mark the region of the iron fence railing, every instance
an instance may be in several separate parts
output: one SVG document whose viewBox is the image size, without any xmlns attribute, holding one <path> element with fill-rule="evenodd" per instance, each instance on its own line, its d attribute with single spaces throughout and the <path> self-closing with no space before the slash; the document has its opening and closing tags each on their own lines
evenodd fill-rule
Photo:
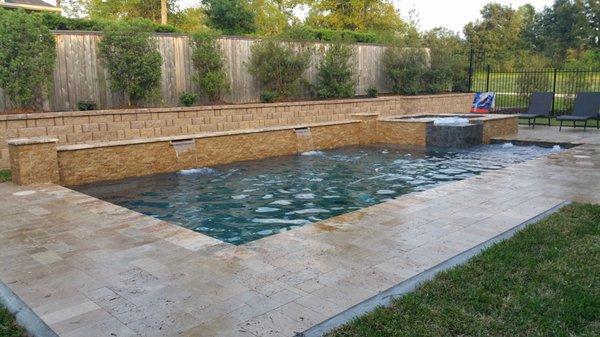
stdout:
<svg viewBox="0 0 600 337">
<path fill-rule="evenodd" d="M 553 106 L 553 115 L 566 114 L 572 110 L 577 93 L 582 92 L 600 92 L 600 70 L 549 69 L 513 71 L 494 71 L 490 65 L 486 64 L 485 53 L 471 51 L 469 85 L 471 92 L 496 92 L 496 104 L 493 112 L 504 113 L 519 113 L 527 110 L 531 94 L 535 92 L 551 92 L 555 94 Z"/>
</svg>

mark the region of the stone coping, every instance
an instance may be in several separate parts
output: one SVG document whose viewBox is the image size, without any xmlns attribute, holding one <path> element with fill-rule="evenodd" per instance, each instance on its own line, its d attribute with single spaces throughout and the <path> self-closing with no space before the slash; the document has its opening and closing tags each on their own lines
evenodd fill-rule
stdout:
<svg viewBox="0 0 600 337">
<path fill-rule="evenodd" d="M 39 144 L 52 143 L 58 143 L 58 139 L 57 138 L 47 137 L 34 137 L 30 138 L 21 138 L 11 139 L 7 140 L 7 144 L 12 145 L 18 146 L 27 145 Z"/>
<path fill-rule="evenodd" d="M 456 117 L 477 118 L 476 121 L 484 121 L 501 120 L 513 118 L 517 118 L 517 115 L 497 114 L 477 114 L 471 113 L 467 114 L 463 113 L 452 113 L 448 114 L 435 114 L 441 117 Z M 433 121 L 416 120 L 416 118 L 425 118 L 429 117 L 434 118 L 431 114 L 410 114 L 412 115 L 407 115 L 388 117 L 379 119 L 380 122 L 411 123 L 433 123 Z"/>
<path fill-rule="evenodd" d="M 328 126 L 361 123 L 359 120 L 345 120 L 347 121 L 326 122 L 320 123 L 294 125 L 290 126 L 266 127 L 267 128 L 250 129 L 236 130 L 217 132 L 209 132 L 196 134 L 192 134 L 172 136 L 157 137 L 140 139 L 136 139 L 112 141 L 105 142 L 64 145 L 57 148 L 58 151 L 75 151 L 79 150 L 105 147 L 126 146 L 130 145 L 172 141 L 177 141 L 206 138 L 252 134 L 259 133 L 309 128 L 323 127 Z"/>
<path fill-rule="evenodd" d="M 0 115 L 0 121 L 53 118 L 58 117 L 67 117 L 90 116 L 117 114 L 161 113 L 212 110 L 240 109 L 259 108 L 324 105 L 378 102 L 392 101 L 402 99 L 408 99 L 410 100 L 428 98 L 439 98 L 472 95 L 471 93 L 455 93 L 451 94 L 428 95 L 408 96 L 386 96 L 374 98 L 359 98 L 326 100 L 316 100 L 273 103 L 255 103 L 199 106 L 189 107 L 182 107 L 164 108 L 166 107 L 150 108 L 120 109 L 80 111 L 46 112 L 17 114 Z"/>
</svg>

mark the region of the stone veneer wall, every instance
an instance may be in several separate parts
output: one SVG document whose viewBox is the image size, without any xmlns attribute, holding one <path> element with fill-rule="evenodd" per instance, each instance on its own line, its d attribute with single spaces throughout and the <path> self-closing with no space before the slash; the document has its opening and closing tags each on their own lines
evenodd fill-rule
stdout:
<svg viewBox="0 0 600 337">
<path fill-rule="evenodd" d="M 115 180 L 135 176 L 174 172 L 181 170 L 277 156 L 294 154 L 303 151 L 299 146 L 298 137 L 293 127 L 281 130 L 270 130 L 203 137 L 176 141 L 168 140 L 145 141 L 134 144 L 123 142 L 108 143 L 102 146 L 68 146 L 58 149 L 58 170 L 60 174 L 60 184 L 69 186 L 108 180 Z M 360 144 L 361 122 L 355 121 L 336 124 L 311 126 L 311 149 L 327 149 Z"/>
<path fill-rule="evenodd" d="M 190 107 L 190 108 L 111 110 L 79 112 L 59 112 L 0 116 L 0 168 L 9 168 L 9 156 L 6 140 L 13 138 L 34 137 L 53 137 L 59 140 L 59 145 L 77 144 L 192 134 L 207 132 L 225 131 L 339 121 L 351 119 L 353 114 L 376 113 L 383 117 L 423 113 L 441 114 L 446 113 L 463 113 L 469 110 L 473 94 L 445 94 L 424 96 L 390 96 L 371 99 L 355 99 L 320 101 L 309 101 L 267 104 L 252 104 Z"/>
<path fill-rule="evenodd" d="M 518 117 L 514 116 L 514 117 L 502 119 L 495 120 L 491 120 L 484 123 L 483 128 L 483 143 L 486 144 L 490 143 L 491 138 L 503 136 L 513 135 L 518 133 Z"/>
<path fill-rule="evenodd" d="M 81 144 L 56 146 L 56 139 L 43 138 L 30 138 L 14 139 L 9 142 L 14 182 L 18 184 L 31 184 L 49 182 L 58 182 L 64 185 L 76 185 L 95 182 L 171 172 L 187 169 L 299 153 L 305 151 L 335 148 L 352 145 L 378 143 L 420 146 L 427 146 L 427 129 L 431 122 L 399 119 L 377 120 L 377 114 L 357 114 L 355 120 L 301 125 L 164 137 L 145 139 L 112 141 L 94 144 Z M 489 138 L 517 132 L 518 117 L 496 115 L 483 118 L 480 130 L 486 130 L 484 142 L 489 142 Z"/>
</svg>

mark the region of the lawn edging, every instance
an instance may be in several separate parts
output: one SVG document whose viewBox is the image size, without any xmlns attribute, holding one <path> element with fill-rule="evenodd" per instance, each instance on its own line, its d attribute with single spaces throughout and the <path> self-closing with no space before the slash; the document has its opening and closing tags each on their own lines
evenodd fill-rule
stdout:
<svg viewBox="0 0 600 337">
<path fill-rule="evenodd" d="M 422 284 L 433 279 L 437 274 L 468 262 L 472 258 L 488 248 L 512 237 L 519 231 L 552 215 L 571 203 L 568 199 L 555 205 L 547 210 L 500 234 L 429 269 L 390 288 L 369 299 L 358 304 L 337 315 L 326 320 L 301 333 L 297 333 L 295 337 L 320 337 L 336 329 L 358 317 L 366 314 L 381 306 L 389 306 L 393 300 L 401 297 L 416 290 Z"/>
<path fill-rule="evenodd" d="M 0 302 L 15 318 L 16 322 L 26 330 L 32 337 L 58 337 L 58 335 L 43 322 L 38 315 L 21 300 L 7 285 L 0 281 Z"/>
</svg>

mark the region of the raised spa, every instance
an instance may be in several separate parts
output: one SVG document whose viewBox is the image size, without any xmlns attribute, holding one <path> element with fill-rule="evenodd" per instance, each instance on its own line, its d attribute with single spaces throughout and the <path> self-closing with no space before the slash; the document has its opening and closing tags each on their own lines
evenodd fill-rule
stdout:
<svg viewBox="0 0 600 337">
<path fill-rule="evenodd" d="M 329 151 L 305 153 L 301 155 L 280 157 L 140 178 L 81 186 L 77 190 L 96 197 L 234 244 L 241 244 L 307 224 L 373 205 L 404 194 L 428 189 L 445 182 L 461 180 L 488 170 L 494 170 L 541 156 L 559 150 L 532 146 L 513 146 L 509 143 L 474 147 L 467 150 L 432 148 L 409 148 L 390 145 L 376 145 L 364 147 L 349 147 Z"/>
</svg>

